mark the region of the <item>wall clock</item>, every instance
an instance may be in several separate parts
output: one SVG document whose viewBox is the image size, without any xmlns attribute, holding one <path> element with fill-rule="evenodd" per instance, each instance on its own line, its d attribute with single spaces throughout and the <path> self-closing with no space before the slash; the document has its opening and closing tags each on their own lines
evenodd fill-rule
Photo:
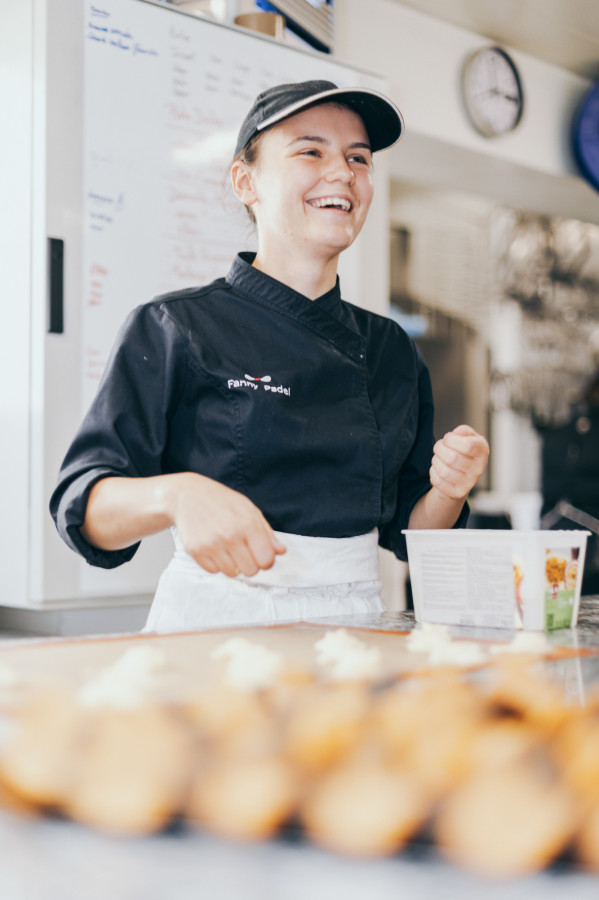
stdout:
<svg viewBox="0 0 599 900">
<path fill-rule="evenodd" d="M 577 162 L 584 177 L 599 192 L 599 80 L 590 89 L 585 96 L 578 110 L 574 121 L 573 136 L 573 148 Z"/>
<path fill-rule="evenodd" d="M 523 91 L 519 72 L 514 62 L 506 52 L 497 46 L 488 46 L 478 50 L 467 59 L 462 76 L 462 93 L 467 113 L 474 127 L 485 137 L 495 137 L 512 131 L 519 124 L 523 110 Z"/>
</svg>

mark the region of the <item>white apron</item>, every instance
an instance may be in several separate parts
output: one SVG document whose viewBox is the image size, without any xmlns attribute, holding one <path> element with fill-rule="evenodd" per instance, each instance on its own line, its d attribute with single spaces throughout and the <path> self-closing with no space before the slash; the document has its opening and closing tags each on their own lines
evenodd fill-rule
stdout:
<svg viewBox="0 0 599 900">
<path fill-rule="evenodd" d="M 287 621 L 306 621 L 314 618 L 354 614 L 380 613 L 385 610 L 380 595 L 381 586 L 378 570 L 378 531 L 350 538 L 316 538 L 276 532 L 277 537 L 288 550 L 284 555 L 278 556 L 271 570 L 262 570 L 252 577 L 241 575 L 231 578 L 221 573 L 213 574 L 203 569 L 183 549 L 174 527 L 175 552 L 173 558 L 160 578 L 144 632 L 162 633 L 247 624 L 263 624 Z"/>
</svg>

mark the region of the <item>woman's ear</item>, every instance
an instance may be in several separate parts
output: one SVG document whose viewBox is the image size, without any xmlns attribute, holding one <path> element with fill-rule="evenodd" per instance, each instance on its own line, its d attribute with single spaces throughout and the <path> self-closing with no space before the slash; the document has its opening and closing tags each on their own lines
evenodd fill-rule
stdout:
<svg viewBox="0 0 599 900">
<path fill-rule="evenodd" d="M 238 199 L 246 206 L 250 206 L 255 202 L 256 198 L 251 170 L 247 163 L 240 159 L 236 159 L 231 166 L 231 180 L 233 189 Z"/>
</svg>

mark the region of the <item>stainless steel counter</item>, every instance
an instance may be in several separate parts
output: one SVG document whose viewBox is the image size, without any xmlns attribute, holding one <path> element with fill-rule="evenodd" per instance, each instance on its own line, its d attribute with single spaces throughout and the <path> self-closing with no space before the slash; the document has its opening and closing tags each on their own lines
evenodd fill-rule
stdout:
<svg viewBox="0 0 599 900">
<path fill-rule="evenodd" d="M 254 845 L 235 845 L 186 831 L 147 839 L 121 840 L 106 838 L 64 822 L 16 823 L 3 817 L 0 821 L 0 895 L 3 900 L 200 900 L 399 900 L 405 898 L 416 900 L 534 900 L 595 900 L 599 894 L 599 877 L 560 866 L 533 877 L 505 884 L 480 880 L 444 863 L 430 848 L 415 846 L 395 858 L 379 860 L 348 860 L 290 840 Z"/>
<path fill-rule="evenodd" d="M 309 845 L 293 832 L 278 840 L 256 845 L 233 844 L 182 827 L 152 838 L 114 839 L 61 820 L 24 820 L 0 813 L 0 900 L 168 900 L 309 900 L 396 900 L 400 898 L 458 900 L 504 900 L 563 900 L 564 895 L 579 900 L 595 900 L 599 895 L 599 876 L 581 871 L 565 860 L 537 876 L 505 883 L 484 881 L 445 863 L 430 844 L 415 844 L 394 858 L 379 860 L 344 859 Z M 557 672 L 574 702 L 583 702 L 588 687 L 599 680 L 599 655 L 559 661 Z M 585 598 L 577 630 L 554 632 L 549 638 L 556 643 L 599 648 L 599 598 Z M 327 624 L 383 628 L 403 631 L 413 627 L 413 617 L 408 612 L 367 619 L 332 620 Z M 505 638 L 505 632 L 477 632 L 475 636 Z M 455 629 L 455 634 L 475 635 L 470 629 Z"/>
</svg>

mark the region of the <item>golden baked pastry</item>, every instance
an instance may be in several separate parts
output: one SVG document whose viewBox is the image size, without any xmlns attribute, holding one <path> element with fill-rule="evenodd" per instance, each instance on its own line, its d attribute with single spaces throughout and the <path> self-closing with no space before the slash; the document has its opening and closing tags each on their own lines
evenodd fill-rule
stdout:
<svg viewBox="0 0 599 900">
<path fill-rule="evenodd" d="M 431 806 L 430 796 L 415 778 L 386 766 L 353 762 L 334 769 L 321 777 L 300 809 L 300 817 L 309 837 L 313 842 L 333 851 L 352 856 L 382 856 L 392 854 L 419 830 L 429 813 Z"/>
<path fill-rule="evenodd" d="M 202 693 L 186 703 L 183 709 L 185 716 L 195 728 L 200 736 L 209 740 L 218 741 L 225 739 L 247 727 L 262 725 L 268 718 L 268 710 L 261 695 L 251 693 L 243 693 L 227 687 L 215 687 Z"/>
<path fill-rule="evenodd" d="M 578 818 L 572 797 L 556 782 L 555 773 L 545 769 L 538 759 L 526 759 L 501 768 L 491 767 L 481 769 L 448 797 L 437 814 L 434 830 L 438 848 L 451 861 L 481 874 L 499 878 L 511 878 L 535 872 L 549 864 L 571 841 L 578 825 Z"/>
<path fill-rule="evenodd" d="M 521 720 L 508 717 L 495 718 L 491 716 L 480 721 L 475 729 L 470 733 L 468 742 L 464 744 L 462 758 L 464 778 L 481 769 L 500 769 L 519 760 L 533 752 L 543 744 L 543 736 L 536 728 Z"/>
<path fill-rule="evenodd" d="M 261 840 L 272 836 L 295 811 L 300 788 L 300 783 L 297 774 L 289 763 L 277 757 L 248 758 L 228 758 L 216 763 L 207 771 L 200 772 L 193 785 L 186 809 L 186 815 L 191 824 L 204 828 L 223 836 L 240 840 Z"/>
<path fill-rule="evenodd" d="M 35 816 L 39 813 L 39 807 L 31 802 L 26 800 L 22 795 L 18 794 L 0 778 L 0 809 L 12 813 L 28 817 Z"/>
<path fill-rule="evenodd" d="M 98 711 L 93 717 L 87 739 L 81 748 L 73 784 L 63 808 L 71 818 L 96 828 L 122 834 L 145 834 L 161 830 L 182 810 L 194 763 L 194 745 L 191 731 L 165 709 L 144 707 L 138 709 Z"/>
<path fill-rule="evenodd" d="M 496 663 L 491 671 L 491 681 L 487 695 L 488 704 L 496 707 L 499 713 L 519 717 L 539 728 L 548 736 L 556 732 L 567 718 L 569 713 L 561 691 L 551 680 L 535 671 L 534 666 L 524 660 L 503 658 Z"/>
<path fill-rule="evenodd" d="M 462 776 L 464 751 L 480 721 L 483 707 L 479 696 L 471 686 L 461 681 L 453 673 L 445 678 L 433 678 L 401 685 L 384 692 L 376 699 L 372 717 L 373 725 L 389 759 L 401 765 L 407 770 L 422 777 L 430 790 L 439 798 L 456 784 Z"/>
<path fill-rule="evenodd" d="M 0 777 L 8 789 L 28 803 L 41 806 L 60 806 L 70 787 L 73 769 L 77 757 L 83 726 L 82 716 L 73 698 L 66 693 L 58 691 L 42 691 L 28 698 L 24 703 L 17 718 L 15 732 L 5 748 L 0 761 Z"/>
<path fill-rule="evenodd" d="M 599 803 L 599 718 L 584 708 L 572 712 L 554 741 L 553 752 L 560 766 L 564 781 L 575 793 L 581 806 L 586 809 Z"/>
<path fill-rule="evenodd" d="M 337 762 L 352 751 L 360 741 L 370 702 L 367 688 L 359 684 L 333 686 L 314 685 L 298 694 L 296 705 L 291 709 L 283 726 L 283 746 L 290 760 L 302 769 L 312 772 L 321 770 Z"/>
</svg>

